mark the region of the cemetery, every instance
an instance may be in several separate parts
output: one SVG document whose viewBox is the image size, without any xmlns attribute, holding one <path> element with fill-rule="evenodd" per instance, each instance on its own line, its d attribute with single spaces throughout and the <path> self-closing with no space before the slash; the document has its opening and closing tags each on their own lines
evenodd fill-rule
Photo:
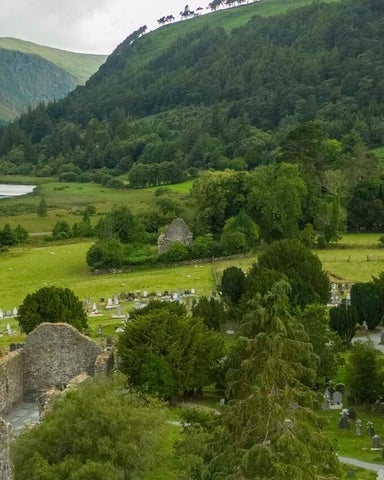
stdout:
<svg viewBox="0 0 384 480">
<path fill-rule="evenodd" d="M 83 304 L 87 314 L 91 337 L 100 348 L 107 352 L 113 351 L 114 340 L 124 328 L 125 323 L 129 322 L 132 311 L 146 307 L 152 299 L 163 302 L 180 303 L 190 309 L 202 295 L 214 298 L 219 298 L 212 281 L 213 275 L 211 265 L 193 264 L 170 269 L 162 269 L 154 272 L 150 271 L 131 272 L 127 274 L 112 274 L 87 278 L 85 287 L 84 279 L 78 283 L 75 278 L 74 286 L 79 285 Z M 382 440 L 384 436 L 383 422 L 378 414 L 364 411 L 356 408 L 357 416 L 353 418 L 353 407 L 349 404 L 346 393 L 342 392 L 338 381 L 334 388 L 323 388 L 323 408 L 329 420 L 327 433 L 340 448 L 340 454 L 384 465 L 382 457 Z M 13 302 L 11 294 L 6 302 L 2 302 L 3 318 L 0 318 L 1 342 L 6 342 L 2 352 L 18 357 L 25 347 L 25 336 L 21 336 L 16 319 L 18 301 Z M 347 281 L 337 280 L 332 284 L 328 306 L 333 309 L 344 302 L 347 304 L 354 279 Z M 245 271 L 254 259 L 244 257 L 236 261 Z M 229 265 L 230 261 L 218 260 L 215 267 L 219 274 Z M 221 409 L 220 398 L 212 396 L 208 404 L 214 408 Z M 50 247 L 59 252 L 68 246 Z M 369 422 L 373 423 L 374 433 L 372 427 L 368 432 Z M 12 387 L 3 385 L 4 391 Z"/>
</svg>

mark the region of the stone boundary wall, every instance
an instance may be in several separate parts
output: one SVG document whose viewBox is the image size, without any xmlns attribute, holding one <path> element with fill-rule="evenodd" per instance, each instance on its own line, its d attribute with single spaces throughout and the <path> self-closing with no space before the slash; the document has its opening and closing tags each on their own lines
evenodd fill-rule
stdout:
<svg viewBox="0 0 384 480">
<path fill-rule="evenodd" d="M 0 359 L 0 416 L 3 416 L 7 414 L 22 402 L 23 398 L 23 353 L 21 349 L 8 354 Z"/>
</svg>

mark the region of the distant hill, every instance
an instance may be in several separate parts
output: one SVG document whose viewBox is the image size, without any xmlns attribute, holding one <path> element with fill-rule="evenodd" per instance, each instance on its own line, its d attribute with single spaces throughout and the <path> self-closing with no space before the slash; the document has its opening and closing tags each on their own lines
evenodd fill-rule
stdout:
<svg viewBox="0 0 384 480">
<path fill-rule="evenodd" d="M 34 107 L 39 103 L 62 98 L 77 86 L 84 84 L 106 59 L 105 55 L 97 55 L 74 53 L 39 45 L 29 42 L 12 38 L 0 38 L 0 121 L 7 121 L 13 119 L 27 110 L 28 107 Z"/>
<path fill-rule="evenodd" d="M 31 112 L 14 125 L 0 129 L 0 155 L 6 160 L 2 167 L 7 173 L 50 175 L 59 169 L 65 180 L 84 178 L 82 174 L 100 170 L 97 180 L 107 183 L 113 175 L 128 174 L 131 185 L 165 183 L 184 173 L 191 176 L 204 169 L 251 169 L 274 159 L 283 140 L 289 136 L 291 130 L 312 121 L 318 122 L 327 137 L 339 141 L 347 153 L 361 143 L 371 148 L 384 145 L 384 51 L 382 47 L 382 26 L 384 18 L 384 3 L 380 0 L 346 0 L 331 2 L 295 0 L 264 0 L 170 24 L 148 33 L 141 27 L 126 38 L 84 86 L 79 86 L 63 99 Z M 165 172 L 157 174 L 153 164 L 160 164 Z"/>
</svg>

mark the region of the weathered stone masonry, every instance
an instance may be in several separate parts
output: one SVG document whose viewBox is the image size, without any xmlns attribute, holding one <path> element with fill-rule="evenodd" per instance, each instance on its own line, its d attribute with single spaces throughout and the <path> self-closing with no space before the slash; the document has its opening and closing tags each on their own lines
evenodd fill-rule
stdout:
<svg viewBox="0 0 384 480">
<path fill-rule="evenodd" d="M 76 377 L 86 378 L 95 374 L 106 373 L 112 368 L 113 364 L 112 352 L 102 350 L 97 344 L 68 324 L 53 323 L 42 323 L 28 335 L 23 349 L 17 350 L 0 359 L 0 476 L 0 480 L 12 480 L 12 475 L 9 457 L 9 446 L 12 436 L 11 428 L 1 417 L 7 414 L 24 401 L 36 401 L 50 392 L 64 389 Z"/>
</svg>

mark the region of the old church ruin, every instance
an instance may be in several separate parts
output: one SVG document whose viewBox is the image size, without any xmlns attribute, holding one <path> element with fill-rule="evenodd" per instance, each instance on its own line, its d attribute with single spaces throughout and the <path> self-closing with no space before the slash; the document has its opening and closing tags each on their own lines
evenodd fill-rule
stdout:
<svg viewBox="0 0 384 480">
<path fill-rule="evenodd" d="M 89 338 L 83 335 L 72 326 L 62 323 L 42 323 L 29 334 L 23 347 L 12 352 L 0 359 L 0 480 L 12 480 L 12 475 L 9 457 L 9 444 L 12 438 L 12 430 L 9 424 L 5 422 L 3 417 L 7 416 L 11 411 L 24 402 L 38 402 L 42 408 L 49 392 L 62 391 L 75 378 L 81 375 L 85 378 L 100 373 L 106 373 L 112 368 L 112 351 L 105 351 Z M 44 397 L 44 402 L 40 401 Z"/>
<path fill-rule="evenodd" d="M 183 219 L 179 217 L 173 220 L 165 232 L 158 237 L 158 253 L 162 254 L 166 253 L 171 245 L 176 242 L 181 242 L 188 246 L 192 246 L 193 242 L 193 235 L 191 231 L 188 226 Z"/>
</svg>

